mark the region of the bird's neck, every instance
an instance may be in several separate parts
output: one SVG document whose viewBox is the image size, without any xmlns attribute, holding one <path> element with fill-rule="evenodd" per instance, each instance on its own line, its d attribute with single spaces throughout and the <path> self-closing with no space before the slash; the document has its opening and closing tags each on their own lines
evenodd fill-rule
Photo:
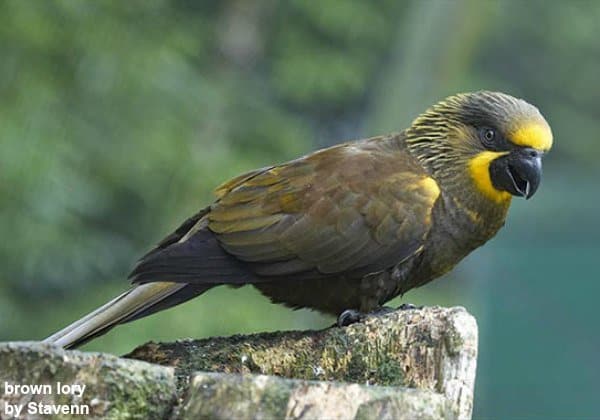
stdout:
<svg viewBox="0 0 600 420">
<path fill-rule="evenodd" d="M 440 188 L 446 209 L 459 218 L 469 221 L 481 237 L 493 236 L 503 225 L 512 200 L 509 194 L 501 200 L 491 197 L 479 188 L 474 180 L 470 163 L 474 155 L 465 150 L 457 151 L 443 136 L 442 132 L 438 133 L 441 139 L 436 139 L 434 135 L 430 135 L 427 142 L 417 141 L 411 141 L 412 132 L 408 129 L 399 140 L 402 145 L 421 165 L 438 184 Z"/>
<path fill-rule="evenodd" d="M 504 225 L 509 207 L 510 207 L 510 201 L 499 203 L 491 201 L 484 197 L 471 196 L 463 194 L 454 194 L 448 190 L 442 198 L 446 212 L 451 215 L 454 222 L 458 227 L 462 226 L 470 232 L 471 236 L 479 240 L 483 243 L 495 235 Z"/>
</svg>

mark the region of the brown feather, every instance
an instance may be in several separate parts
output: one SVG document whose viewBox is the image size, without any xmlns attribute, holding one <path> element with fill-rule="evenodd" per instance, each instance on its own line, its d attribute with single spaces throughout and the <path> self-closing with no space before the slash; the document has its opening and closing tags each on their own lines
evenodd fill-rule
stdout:
<svg viewBox="0 0 600 420">
<path fill-rule="evenodd" d="M 395 138 L 389 137 L 344 144 L 320 151 L 289 163 L 267 169 L 229 188 L 211 208 L 208 218 L 208 228 L 215 233 L 219 242 L 229 253 L 244 261 L 261 264 L 248 266 L 260 276 L 271 276 L 284 278 L 302 273 L 312 273 L 318 277 L 330 275 L 361 275 L 365 266 L 372 270 L 383 270 L 417 252 L 428 232 L 430 213 L 439 192 L 419 183 L 429 177 L 416 162 L 399 147 L 394 147 Z"/>
</svg>

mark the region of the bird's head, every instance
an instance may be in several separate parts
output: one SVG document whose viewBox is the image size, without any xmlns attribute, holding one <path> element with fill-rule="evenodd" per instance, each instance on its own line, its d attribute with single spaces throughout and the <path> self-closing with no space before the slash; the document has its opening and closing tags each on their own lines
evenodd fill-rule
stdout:
<svg viewBox="0 0 600 420">
<path fill-rule="evenodd" d="M 449 186 L 464 186 L 465 175 L 479 193 L 487 199 L 500 203 L 508 203 L 512 196 L 531 198 L 540 184 L 542 169 L 541 158 L 551 148 L 553 139 L 550 127 L 537 108 L 523 100 L 498 92 L 481 91 L 451 96 L 438 103 L 416 118 L 407 132 L 407 146 L 437 180 Z"/>
</svg>

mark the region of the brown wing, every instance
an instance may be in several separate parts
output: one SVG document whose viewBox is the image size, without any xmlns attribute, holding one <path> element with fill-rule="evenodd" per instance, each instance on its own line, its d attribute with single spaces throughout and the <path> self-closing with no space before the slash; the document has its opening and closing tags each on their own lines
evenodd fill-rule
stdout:
<svg viewBox="0 0 600 420">
<path fill-rule="evenodd" d="M 144 283 L 160 281 L 195 283 L 201 286 L 208 284 L 216 284 L 224 282 L 223 278 L 232 283 L 240 283 L 249 282 L 255 279 L 253 275 L 242 262 L 224 251 L 217 241 L 214 235 L 207 228 L 206 215 L 211 211 L 209 206 L 188 219 L 172 233 L 159 242 L 157 246 L 142 257 L 128 276 L 133 283 Z M 237 185 L 270 168 L 264 168 L 246 173 L 237 177 L 218 187 L 216 192 L 218 197 L 224 195 Z M 198 290 L 204 290 L 203 286 Z"/>
<path fill-rule="evenodd" d="M 222 190 L 221 196 L 207 215 L 208 229 L 215 233 L 219 244 L 230 254 L 247 263 L 249 268 L 261 278 L 326 276 L 342 274 L 358 276 L 385 269 L 419 252 L 430 226 L 431 209 L 440 192 L 437 185 L 412 159 L 385 139 L 374 139 L 366 141 L 346 144 L 327 149 L 286 164 L 266 169 Z"/>
<path fill-rule="evenodd" d="M 359 276 L 388 268 L 419 252 L 430 227 L 431 210 L 439 194 L 437 184 L 397 144 L 393 136 L 345 144 L 326 149 L 285 164 L 253 171 L 240 176 L 218 188 L 218 199 L 211 207 L 186 223 L 156 249 L 140 261 L 130 276 L 134 282 L 171 281 L 188 283 L 192 285 L 231 283 L 238 284 L 272 281 L 277 278 L 310 278 L 342 275 Z"/>
</svg>

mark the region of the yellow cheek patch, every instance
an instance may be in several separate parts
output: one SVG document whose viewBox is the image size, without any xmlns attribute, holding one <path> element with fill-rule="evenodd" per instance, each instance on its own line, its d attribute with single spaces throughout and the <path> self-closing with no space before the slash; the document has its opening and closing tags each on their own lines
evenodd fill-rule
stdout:
<svg viewBox="0 0 600 420">
<path fill-rule="evenodd" d="M 551 148 L 553 141 L 553 136 L 550 127 L 546 124 L 538 122 L 530 122 L 520 127 L 513 132 L 509 134 L 509 140 L 515 144 L 520 146 L 529 147 L 543 151 L 547 151 Z"/>
<path fill-rule="evenodd" d="M 470 174 L 477 188 L 488 198 L 498 203 L 502 203 L 511 199 L 510 193 L 495 188 L 492 183 L 489 170 L 491 162 L 496 159 L 509 153 L 510 152 L 500 152 L 484 151 L 473 157 L 469 163 L 469 168 Z"/>
</svg>

